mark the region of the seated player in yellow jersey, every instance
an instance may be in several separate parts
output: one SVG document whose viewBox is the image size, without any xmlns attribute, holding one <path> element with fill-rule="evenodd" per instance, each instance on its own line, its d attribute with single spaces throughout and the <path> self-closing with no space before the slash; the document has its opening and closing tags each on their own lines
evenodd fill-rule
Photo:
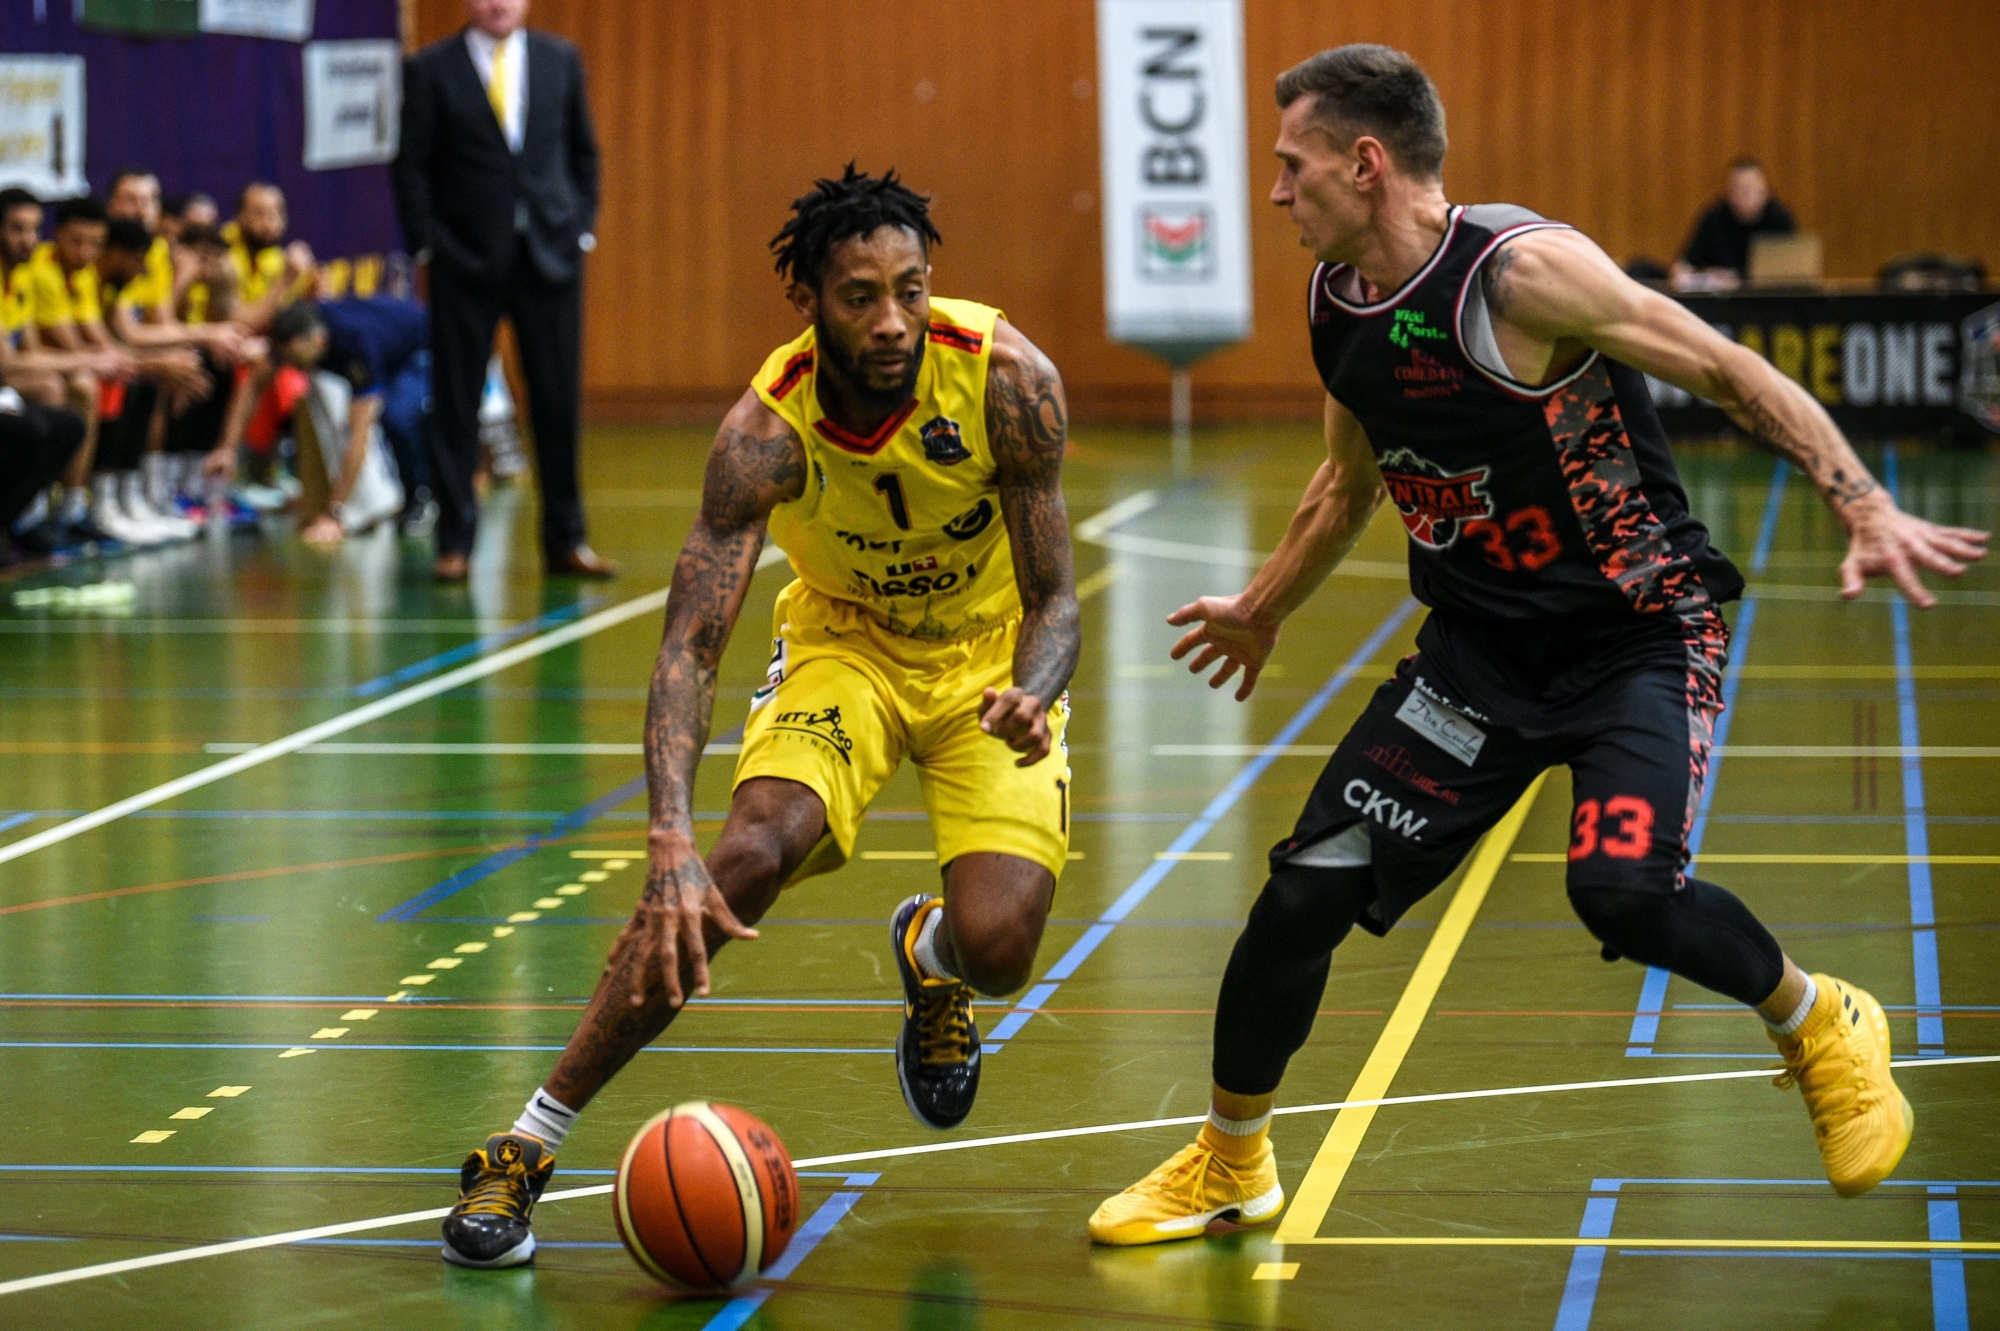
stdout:
<svg viewBox="0 0 2000 1331">
<path fill-rule="evenodd" d="M 980 1076 L 980 1042 L 970 1009 L 973 992 L 1004 996 L 1027 982 L 1068 847 L 1067 684 L 1078 656 L 1079 622 L 1060 472 L 1066 437 L 1065 395 L 1053 365 L 993 308 L 930 295 L 928 203 L 889 174 L 871 178 L 852 167 L 799 198 L 772 247 L 806 331 L 772 356 L 722 424 L 707 464 L 701 509 L 675 568 L 645 726 L 650 795 L 649 870 L 645 891 L 556 1067 L 513 1126 L 466 1159 L 459 1201 L 444 1224 L 444 1258 L 464 1266 L 509 1267 L 532 1258 L 531 1212 L 575 1115 L 709 983 L 709 954 L 730 939 L 746 939 L 785 886 L 844 863 L 867 804 L 906 756 L 916 765 L 942 865 L 943 898 L 912 896 L 892 916 L 889 939 L 907 1000 L 895 1065 L 907 1105 L 928 1126 L 953 1128 L 970 1112 Z M 705 863 L 694 842 L 691 802 L 696 766 L 709 736 L 718 666 L 769 531 L 798 575 L 777 599 L 769 682 L 751 701 L 727 824 Z"/>
</svg>

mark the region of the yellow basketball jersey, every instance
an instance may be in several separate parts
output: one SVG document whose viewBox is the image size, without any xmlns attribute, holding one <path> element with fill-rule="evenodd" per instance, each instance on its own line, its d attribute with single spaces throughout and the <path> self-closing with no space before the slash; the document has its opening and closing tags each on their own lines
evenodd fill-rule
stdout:
<svg viewBox="0 0 2000 1331">
<path fill-rule="evenodd" d="M 865 439 L 827 419 L 817 396 L 815 331 L 811 328 L 771 354 L 753 382 L 759 399 L 789 423 L 803 442 L 808 470 L 802 497 L 773 509 L 768 528 L 802 583 L 825 596 L 858 604 L 894 634 L 948 642 L 984 633 L 1021 614 L 1008 534 L 1000 512 L 995 463 L 986 433 L 985 394 L 994 328 L 1002 311 L 977 303 L 933 297 L 924 356 L 913 400 Z"/>
</svg>

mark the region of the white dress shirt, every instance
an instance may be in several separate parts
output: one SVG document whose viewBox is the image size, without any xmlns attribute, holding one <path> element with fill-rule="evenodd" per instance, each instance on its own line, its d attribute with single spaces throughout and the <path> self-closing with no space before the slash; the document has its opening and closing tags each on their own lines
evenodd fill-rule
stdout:
<svg viewBox="0 0 2000 1331">
<path fill-rule="evenodd" d="M 475 27 L 468 27 L 465 34 L 466 44 L 483 88 L 487 89 L 490 101 L 495 48 L 502 45 L 506 47 L 504 62 L 508 83 L 506 104 L 509 111 L 502 131 L 512 152 L 520 152 L 524 138 L 527 91 L 527 58 L 525 29 L 518 28 L 504 39 L 498 39 Z"/>
</svg>

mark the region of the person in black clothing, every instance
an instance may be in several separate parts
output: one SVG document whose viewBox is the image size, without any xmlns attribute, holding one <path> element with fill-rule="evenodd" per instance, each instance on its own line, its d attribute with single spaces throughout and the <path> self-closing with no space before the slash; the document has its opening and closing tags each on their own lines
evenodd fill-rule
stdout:
<svg viewBox="0 0 2000 1331">
<path fill-rule="evenodd" d="M 1740 594 L 1743 580 L 1690 511 L 1642 374 L 1651 374 L 1714 402 L 1808 476 L 1849 533 L 1843 596 L 1886 574 L 1918 605 L 1933 604 L 1916 570 L 1956 575 L 1985 552 L 1986 533 L 1937 526 L 1899 511 L 1808 393 L 1667 297 L 1632 281 L 1579 232 L 1512 205 L 1451 206 L 1443 190 L 1444 114 L 1433 85 L 1407 55 L 1374 45 L 1323 51 L 1278 79 L 1280 176 L 1272 194 L 1318 259 L 1306 300 L 1314 361 L 1324 386 L 1327 453 L 1278 549 L 1241 594 L 1202 598 L 1167 617 L 1188 630 L 1172 651 L 1218 687 L 1242 671 L 1239 700 L 1253 690 L 1283 624 L 1343 558 L 1385 499 L 1406 526 L 1412 593 L 1431 609 L 1412 654 L 1378 690 L 1328 763 L 1291 834 L 1270 851 L 1270 876 L 1231 955 L 1215 1013 L 1212 1110 L 1197 1142 L 1097 1210 L 1089 1225 L 1097 1242 L 1134 1245 L 1197 1235 L 1216 1218 L 1267 1224 L 1285 1205 L 1267 1127 L 1286 1063 L 1308 1038 L 1336 948 L 1356 925 L 1380 936 L 1450 873 L 1552 765 L 1571 768 L 1574 803 L 1566 885 L 1571 903 L 1606 955 L 1664 968 L 1758 1010 L 1811 1111 L 1828 1177 L 1844 1196 L 1868 1190 L 1897 1165 L 1914 1121 L 1890 1074 L 1887 1019 L 1863 989 L 1798 968 L 1740 899 L 1688 874 L 1688 835 L 1705 776 L 1729 635 L 1720 606 Z"/>
<path fill-rule="evenodd" d="M 599 199 L 599 153 L 587 104 L 582 66 L 576 48 L 552 35 L 524 28 L 527 0 L 467 0 L 469 27 L 418 52 L 404 67 L 400 151 L 392 171 L 403 228 L 412 253 L 427 266 L 432 325 L 436 467 L 431 482 L 439 507 L 435 577 L 444 582 L 464 581 L 478 517 L 473 482 L 479 447 L 477 414 L 498 319 L 510 318 L 521 354 L 541 488 L 543 553 L 550 573 L 606 578 L 616 571 L 587 546 L 578 479 L 582 257 L 595 245 L 593 230 Z"/>
<path fill-rule="evenodd" d="M 1746 156 L 1730 164 L 1723 193 L 1699 218 L 1683 254 L 1670 268 L 1670 277 L 1679 288 L 1700 285 L 1715 289 L 1732 289 L 1746 278 L 1752 237 L 1757 235 L 1790 236 L 1798 229 L 1790 210 L 1773 194 L 1760 163 Z"/>
</svg>

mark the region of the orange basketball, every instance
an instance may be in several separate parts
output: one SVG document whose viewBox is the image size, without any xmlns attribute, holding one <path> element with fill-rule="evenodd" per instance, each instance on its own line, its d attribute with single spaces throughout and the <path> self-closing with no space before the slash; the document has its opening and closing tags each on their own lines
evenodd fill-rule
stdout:
<svg viewBox="0 0 2000 1331">
<path fill-rule="evenodd" d="M 800 1202 L 797 1180 L 784 1144 L 766 1124 L 737 1106 L 693 1100 L 657 1115 L 638 1131 L 621 1159 L 613 1196 L 614 1217 L 623 1242 L 644 1270 L 670 1285 L 687 1290 L 712 1291 L 736 1287 L 754 1278 L 781 1258 L 798 1224 Z"/>
</svg>

